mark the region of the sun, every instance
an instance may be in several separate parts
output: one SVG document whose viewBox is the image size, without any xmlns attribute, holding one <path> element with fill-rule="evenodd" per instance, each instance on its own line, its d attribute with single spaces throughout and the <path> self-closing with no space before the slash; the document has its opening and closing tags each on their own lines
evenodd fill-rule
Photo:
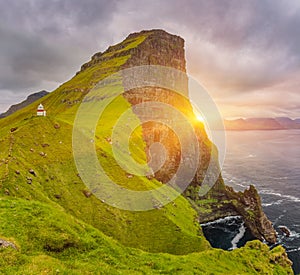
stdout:
<svg viewBox="0 0 300 275">
<path fill-rule="evenodd" d="M 203 124 L 204 122 L 204 118 L 199 114 L 196 115 L 198 121 L 202 122 Z"/>
<path fill-rule="evenodd" d="M 199 122 L 204 123 L 205 121 L 204 117 L 197 111 L 194 111 L 196 117 Z"/>
</svg>

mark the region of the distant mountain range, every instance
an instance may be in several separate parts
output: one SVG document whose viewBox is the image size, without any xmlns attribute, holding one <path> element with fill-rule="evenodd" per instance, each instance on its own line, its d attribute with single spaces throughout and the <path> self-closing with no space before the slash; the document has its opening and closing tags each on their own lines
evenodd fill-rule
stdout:
<svg viewBox="0 0 300 275">
<path fill-rule="evenodd" d="M 296 119 L 292 119 L 287 117 L 278 117 L 276 118 L 253 118 L 241 119 L 243 118 L 232 120 L 224 120 L 225 129 L 228 130 L 274 130 L 295 129 L 300 129 L 300 118 Z"/>
<path fill-rule="evenodd" d="M 17 104 L 13 105 L 4 113 L 0 114 L 0 118 L 2 118 L 6 117 L 23 108 L 29 105 L 35 101 L 47 95 L 49 92 L 42 90 L 42 91 L 34 93 L 30 95 L 23 101 Z"/>
</svg>

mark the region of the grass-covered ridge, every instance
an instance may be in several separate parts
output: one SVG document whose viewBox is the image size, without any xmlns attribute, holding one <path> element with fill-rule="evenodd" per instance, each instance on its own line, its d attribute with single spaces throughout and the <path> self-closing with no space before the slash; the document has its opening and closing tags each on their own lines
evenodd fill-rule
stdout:
<svg viewBox="0 0 300 275">
<path fill-rule="evenodd" d="M 92 195 L 83 183 L 75 167 L 72 149 L 72 130 L 76 112 L 83 97 L 97 82 L 119 69 L 130 57 L 130 52 L 148 38 L 145 32 L 142 37 L 135 36 L 106 51 L 102 62 L 95 58 L 70 80 L 41 100 L 47 111 L 47 117 L 35 117 L 37 102 L 0 121 L 0 238 L 7 239 L 17 244 L 18 250 L 9 249 L 0 250 L 0 273 L 9 274 L 54 274 L 59 272 L 63 274 L 239 274 L 284 274 L 289 272 L 289 267 L 282 267 L 278 261 L 284 253 L 280 247 L 271 253 L 265 245 L 255 242 L 245 248 L 230 252 L 212 249 L 204 237 L 196 218 L 196 213 L 187 200 L 181 196 L 172 203 L 158 209 L 145 212 L 135 212 L 125 211 L 109 206 Z M 132 188 L 143 189 L 162 184 L 154 179 L 150 180 L 145 177 L 130 177 L 119 167 L 114 159 L 109 141 L 112 126 L 119 115 L 131 106 L 121 95 L 114 100 L 100 121 L 95 136 L 95 144 L 99 160 L 109 175 L 121 185 Z M 142 163 L 146 159 L 141 129 L 137 127 L 130 139 L 130 146 L 133 158 Z"/>
</svg>

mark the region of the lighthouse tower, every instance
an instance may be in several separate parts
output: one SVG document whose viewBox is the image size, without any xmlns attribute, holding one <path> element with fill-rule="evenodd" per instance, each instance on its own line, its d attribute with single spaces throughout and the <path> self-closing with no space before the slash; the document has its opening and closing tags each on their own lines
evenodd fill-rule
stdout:
<svg viewBox="0 0 300 275">
<path fill-rule="evenodd" d="M 46 111 L 44 110 L 44 106 L 41 104 L 40 103 L 37 109 L 37 116 L 46 116 Z"/>
</svg>

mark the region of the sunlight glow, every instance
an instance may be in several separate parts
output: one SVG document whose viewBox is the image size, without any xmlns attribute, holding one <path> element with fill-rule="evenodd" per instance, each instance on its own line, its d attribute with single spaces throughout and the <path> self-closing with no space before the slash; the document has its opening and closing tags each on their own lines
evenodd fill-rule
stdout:
<svg viewBox="0 0 300 275">
<path fill-rule="evenodd" d="M 205 122 L 205 120 L 202 115 L 198 112 L 195 112 L 195 113 L 197 120 L 203 123 Z"/>
</svg>

